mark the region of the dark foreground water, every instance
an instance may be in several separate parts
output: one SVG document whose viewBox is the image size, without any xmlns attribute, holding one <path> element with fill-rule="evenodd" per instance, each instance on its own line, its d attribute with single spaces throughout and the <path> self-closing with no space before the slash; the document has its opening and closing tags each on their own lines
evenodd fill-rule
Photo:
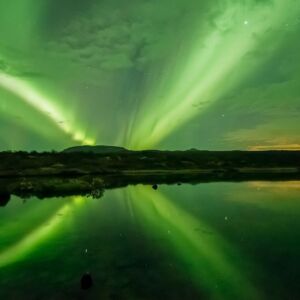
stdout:
<svg viewBox="0 0 300 300">
<path fill-rule="evenodd" d="M 0 299 L 281 299 L 300 299 L 300 182 L 253 182 L 249 183 L 219 183 L 173 186 L 160 186 L 157 192 L 148 186 L 139 186 L 105 192 L 104 198 L 98 199 L 75 197 L 43 200 L 31 199 L 24 201 L 14 197 L 6 206 L 0 208 Z M 80 287 L 80 279 L 85 272 L 91 273 L 95 285 L 85 292 Z"/>
</svg>

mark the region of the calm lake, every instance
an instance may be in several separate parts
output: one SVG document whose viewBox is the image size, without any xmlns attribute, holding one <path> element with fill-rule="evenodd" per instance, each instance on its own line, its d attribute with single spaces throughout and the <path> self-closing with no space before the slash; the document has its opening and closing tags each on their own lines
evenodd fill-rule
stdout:
<svg viewBox="0 0 300 300">
<path fill-rule="evenodd" d="M 0 299 L 166 299 L 300 299 L 300 181 L 281 182 L 212 183 L 193 185 L 161 185 L 156 191 L 150 186 L 132 186 L 124 189 L 106 190 L 102 199 L 93 199 L 79 196 L 39 200 L 35 198 L 23 200 L 14 196 L 5 207 L 0 207 Z M 88 290 L 81 290 L 80 279 L 85 272 L 90 272 L 94 285 Z"/>
</svg>

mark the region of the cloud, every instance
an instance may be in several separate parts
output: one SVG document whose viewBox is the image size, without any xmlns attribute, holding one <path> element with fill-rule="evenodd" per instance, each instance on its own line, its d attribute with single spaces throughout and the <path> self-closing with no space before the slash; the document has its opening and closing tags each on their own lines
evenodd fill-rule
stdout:
<svg viewBox="0 0 300 300">
<path fill-rule="evenodd" d="M 105 5 L 97 4 L 87 13 L 70 21 L 68 25 L 64 28 L 59 36 L 49 44 L 49 48 L 54 52 L 67 57 L 72 57 L 75 62 L 110 70 L 135 67 L 141 68 L 154 61 L 167 59 L 178 42 L 179 35 L 188 17 L 189 13 L 192 13 L 195 3 L 188 4 L 178 0 L 162 3 L 158 1 L 134 1 L 128 4 L 125 10 L 120 3 L 120 7 L 112 5 L 107 7 Z M 197 12 L 200 18 L 202 11 Z M 205 8 L 205 2 L 201 5 Z M 184 34 L 188 36 L 188 31 Z"/>
<path fill-rule="evenodd" d="M 260 124 L 253 128 L 249 129 L 237 129 L 224 135 L 224 140 L 229 143 L 239 145 L 246 147 L 251 147 L 259 145 L 262 146 L 290 145 L 295 144 L 300 144 L 299 133 L 300 127 L 297 122 L 298 118 L 296 116 L 292 118 L 287 118 L 277 119 L 273 121 L 266 120 L 264 124 Z"/>
</svg>

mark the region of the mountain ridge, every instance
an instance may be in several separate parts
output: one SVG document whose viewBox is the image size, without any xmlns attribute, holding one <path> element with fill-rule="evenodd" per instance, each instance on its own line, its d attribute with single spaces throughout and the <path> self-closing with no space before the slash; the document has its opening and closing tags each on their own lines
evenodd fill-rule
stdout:
<svg viewBox="0 0 300 300">
<path fill-rule="evenodd" d="M 85 145 L 83 146 L 76 146 L 67 148 L 62 151 L 64 153 L 72 153 L 76 152 L 91 153 L 99 153 L 97 154 L 104 153 L 116 153 L 123 152 L 127 152 L 131 151 L 123 147 L 113 146 L 104 145 L 100 145 L 92 146 Z"/>
</svg>

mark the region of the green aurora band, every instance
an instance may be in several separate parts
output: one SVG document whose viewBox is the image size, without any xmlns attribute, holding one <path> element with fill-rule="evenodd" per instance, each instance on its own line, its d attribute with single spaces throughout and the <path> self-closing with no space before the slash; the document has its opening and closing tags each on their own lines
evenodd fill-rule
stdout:
<svg viewBox="0 0 300 300">
<path fill-rule="evenodd" d="M 284 40 L 285 31 L 280 30 L 290 20 L 295 20 L 299 12 L 299 4 L 294 0 L 276 0 L 272 1 L 215 1 L 216 9 L 204 6 L 208 11 L 209 20 L 192 15 L 192 21 L 183 26 L 183 35 L 187 37 L 172 55 L 171 47 L 177 48 L 174 40 L 167 40 L 172 45 L 167 48 L 172 57 L 163 66 L 163 72 L 152 71 L 150 76 L 141 85 L 146 87 L 145 97 L 137 104 L 128 107 L 122 102 L 125 118 L 121 121 L 129 124 L 123 135 L 108 132 L 113 136 L 112 143 L 117 140 L 130 148 L 139 149 L 159 146 L 161 142 L 178 130 L 192 119 L 202 115 L 228 92 L 254 73 L 264 61 L 270 59 L 268 52 L 259 59 L 249 63 L 248 56 L 267 42 L 271 42 L 274 48 L 280 47 Z M 26 78 L 26 73 L 43 71 L 49 77 L 57 73 L 41 60 L 48 59 L 59 70 L 63 61 L 68 73 L 75 69 L 79 72 L 72 72 L 75 81 L 82 80 L 81 73 L 91 75 L 93 71 L 81 65 L 72 65 L 66 57 L 61 54 L 54 57 L 39 46 L 40 38 L 36 38 L 40 33 L 35 23 L 51 5 L 41 4 L 34 0 L 29 0 L 0 5 L 1 11 L 7 14 L 0 21 L 2 28 L 9 29 L 2 42 L 0 72 L 0 86 L 5 93 L 0 96 L 5 97 L 7 107 L 0 106 L 4 115 L 18 111 L 18 103 L 25 102 L 28 106 L 25 111 L 30 130 L 34 130 L 39 134 L 44 134 L 42 128 L 32 120 L 30 110 L 34 110 L 51 123 L 46 129 L 46 134 L 51 132 L 51 126 L 58 128 L 65 136 L 65 142 L 60 145 L 69 144 L 71 139 L 86 144 L 102 143 L 101 139 L 90 139 L 79 126 L 77 117 L 73 117 L 73 122 L 69 122 L 69 114 L 59 106 L 67 106 L 63 97 L 48 97 L 46 92 L 40 92 L 44 87 L 37 88 L 31 83 L 35 78 Z M 1 255 L 1 266 L 18 259 L 37 245 L 58 223 L 57 217 L 52 217 L 50 223 L 54 225 L 45 230 L 38 229 Z M 105 71 L 94 73 L 104 79 L 102 73 L 116 73 L 125 66 L 115 62 L 108 67 L 98 66 Z M 16 27 L 9 16 L 9 12 L 25 22 L 23 27 Z M 36 50 L 37 56 L 43 59 L 35 59 L 29 53 L 33 46 Z M 59 38 L 51 42 L 59 50 Z M 163 204 L 169 202 L 161 195 L 157 196 Z M 151 192 L 141 191 L 143 197 L 148 198 Z M 176 1 L 180 10 L 186 6 L 180 1 Z M 79 99 L 77 105 L 86 106 L 83 99 Z M 197 6 L 196 2 L 186 7 L 191 10 Z M 74 55 L 73 50 L 65 48 L 68 55 Z M 140 90 L 128 90 L 130 96 Z M 131 199 L 137 199 L 136 193 L 132 192 Z M 80 23 L 81 18 L 74 14 L 74 18 Z M 45 48 L 51 50 L 50 46 L 45 42 Z M 101 7 L 96 7 L 96 17 Z M 101 100 L 95 99 L 97 106 Z M 10 100 L 11 95 L 18 99 Z M 100 119 L 99 124 L 104 125 Z M 109 119 L 114 116 L 109 114 Z M 199 15 L 203 16 L 199 9 Z M 116 58 L 111 56 L 112 61 Z M 40 81 L 36 80 L 37 86 Z"/>
<path fill-rule="evenodd" d="M 298 147 L 300 130 L 295 112 L 299 109 L 299 45 L 296 39 L 300 31 L 299 21 L 300 6 L 298 0 L 245 0 L 185 1 L 181 0 L 147 1 L 129 1 L 124 9 L 122 1 L 84 1 L 16 0 L 8 3 L 0 3 L 0 26 L 2 34 L 0 50 L 0 133 L 2 149 L 58 149 L 77 144 L 103 144 L 122 145 L 132 149 L 159 148 L 175 149 L 193 147 L 212 149 L 253 148 L 267 147 L 280 148 Z M 13 118 L 17 114 L 24 118 Z"/>
<path fill-rule="evenodd" d="M 64 115 L 58 108 L 54 106 L 53 102 L 47 99 L 36 90 L 21 80 L 8 75 L 9 74 L 0 73 L 0 87 L 6 89 L 17 96 L 42 114 L 46 116 L 61 130 L 68 136 L 71 136 L 72 139 L 86 145 L 94 145 L 95 143 L 93 140 L 86 137 L 82 134 L 80 130 L 75 130 L 72 126 L 68 125 Z"/>
<path fill-rule="evenodd" d="M 184 62 L 177 67 L 171 66 L 170 71 L 166 72 L 166 76 L 175 71 L 177 79 L 170 85 L 166 80 L 166 84 L 159 93 L 164 94 L 162 98 L 158 98 L 158 93 L 154 93 L 146 104 L 150 103 L 150 109 L 147 105 L 141 113 L 140 119 L 137 123 L 130 146 L 136 149 L 145 149 L 158 146 L 161 141 L 191 119 L 204 113 L 214 102 L 222 97 L 235 84 L 239 83 L 250 73 L 255 71 L 256 65 L 244 67 L 243 62 L 246 55 L 256 49 L 266 40 L 272 40 L 274 44 L 281 42 L 283 33 L 279 34 L 277 29 L 283 26 L 290 19 L 298 15 L 300 10 L 289 9 L 296 6 L 296 1 L 273 0 L 271 5 L 251 7 L 251 1 L 224 1 L 224 12 L 215 19 L 215 29 L 204 38 L 196 31 L 194 35 L 195 42 L 192 49 L 183 54 Z M 273 25 L 273 31 L 269 32 L 269 27 Z M 233 3 L 227 6 L 226 3 Z M 201 28 L 200 23 L 197 27 Z M 157 113 L 148 113 L 153 111 Z M 194 106 L 198 107 L 197 111 Z"/>
</svg>

